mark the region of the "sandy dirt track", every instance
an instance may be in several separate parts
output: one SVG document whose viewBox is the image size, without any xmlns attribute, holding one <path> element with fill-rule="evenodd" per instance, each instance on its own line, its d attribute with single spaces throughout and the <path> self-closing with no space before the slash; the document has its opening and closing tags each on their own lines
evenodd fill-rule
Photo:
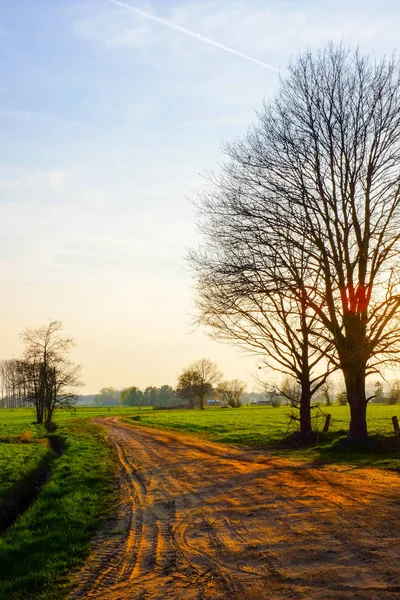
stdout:
<svg viewBox="0 0 400 600">
<path fill-rule="evenodd" d="M 121 464 L 120 475 L 121 502 L 117 508 L 115 517 L 96 540 L 87 564 L 77 578 L 79 584 L 71 599 L 140 600 L 207 600 L 265 600 L 312 600 L 382 600 L 400 598 L 400 477 L 392 473 L 343 467 L 319 467 L 301 464 L 256 452 L 224 446 L 173 433 L 126 425 L 111 417 L 94 420 L 106 428 L 109 442 L 115 447 Z"/>
</svg>

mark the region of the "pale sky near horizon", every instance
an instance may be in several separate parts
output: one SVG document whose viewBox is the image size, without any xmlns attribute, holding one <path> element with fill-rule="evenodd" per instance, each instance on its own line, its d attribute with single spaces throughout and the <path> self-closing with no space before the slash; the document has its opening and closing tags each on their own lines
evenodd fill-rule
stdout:
<svg viewBox="0 0 400 600">
<path fill-rule="evenodd" d="M 196 243 L 195 214 L 189 198 L 202 184 L 201 172 L 222 162 L 221 142 L 243 134 L 264 99 L 273 96 L 279 86 L 279 74 L 269 67 L 284 71 L 290 58 L 306 48 L 318 48 L 330 40 L 360 45 L 361 51 L 391 54 L 396 48 L 400 18 L 400 6 L 393 0 L 370 1 L 316 0 L 269 1 L 253 0 L 205 1 L 159 0 L 0 0 L 0 124 L 2 141 L 0 159 L 0 241 L 1 313 L 0 359 L 18 356 L 22 349 L 18 333 L 27 326 L 38 326 L 48 319 L 62 320 L 78 345 L 72 357 L 83 366 L 84 393 L 92 393 L 105 386 L 152 385 L 175 384 L 178 372 L 189 363 L 204 356 L 216 361 L 227 379 L 242 378 L 253 389 L 257 361 L 206 337 L 201 330 L 193 331 L 189 323 L 194 310 L 190 281 L 183 258 L 187 248 Z"/>
</svg>

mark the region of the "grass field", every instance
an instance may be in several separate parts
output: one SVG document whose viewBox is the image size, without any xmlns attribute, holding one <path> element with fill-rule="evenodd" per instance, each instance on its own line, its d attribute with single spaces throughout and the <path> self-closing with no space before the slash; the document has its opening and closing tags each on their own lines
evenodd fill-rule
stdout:
<svg viewBox="0 0 400 600">
<path fill-rule="evenodd" d="M 205 433 L 212 436 L 216 440 L 226 443 L 240 443 L 254 445 L 264 445 L 278 441 L 295 428 L 289 425 L 289 417 L 292 411 L 290 407 L 282 407 L 276 408 L 268 407 L 244 406 L 239 409 L 230 409 L 214 408 L 203 411 L 178 410 L 174 411 L 149 411 L 134 414 L 133 419 L 143 424 L 166 427 L 198 433 Z M 400 418 L 400 406 L 376 405 L 371 404 L 368 408 L 368 425 L 370 434 L 392 435 L 393 431 L 391 416 L 397 414 Z M 323 407 L 323 412 L 332 414 L 330 429 L 334 431 L 342 431 L 348 428 L 350 417 L 349 406 L 336 406 Z M 323 424 L 323 416 L 316 424 L 318 430 Z"/>
<path fill-rule="evenodd" d="M 355 462 L 382 467 L 400 469 L 400 451 L 387 453 L 376 452 L 354 453 L 339 451 L 337 447 L 339 439 L 346 435 L 350 419 L 349 406 L 339 406 L 323 407 L 325 412 L 329 412 L 332 416 L 329 434 L 320 436 L 316 444 L 310 447 L 299 450 L 286 447 L 282 442 L 289 434 L 296 430 L 296 426 L 290 423 L 291 408 L 287 407 L 274 408 L 270 407 L 251 407 L 236 409 L 215 408 L 204 411 L 151 411 L 130 416 L 128 420 L 147 426 L 168 428 L 198 435 L 205 435 L 211 440 L 223 443 L 240 444 L 296 456 L 302 459 L 323 460 L 329 462 Z M 370 405 L 368 409 L 368 422 L 369 432 L 375 443 L 393 435 L 392 415 L 400 415 L 400 406 Z M 325 419 L 321 416 L 314 424 L 315 428 L 321 430 Z"/>
</svg>

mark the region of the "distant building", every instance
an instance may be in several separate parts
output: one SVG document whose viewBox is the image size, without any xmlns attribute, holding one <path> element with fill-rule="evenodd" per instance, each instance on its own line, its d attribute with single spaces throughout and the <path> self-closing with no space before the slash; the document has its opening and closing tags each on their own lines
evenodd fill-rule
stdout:
<svg viewBox="0 0 400 600">
<path fill-rule="evenodd" d="M 209 399 L 207 401 L 207 405 L 210 407 L 224 406 L 224 403 L 219 400 Z"/>
<path fill-rule="evenodd" d="M 263 400 L 259 400 L 255 402 L 251 402 L 250 405 L 253 406 L 270 406 L 272 405 L 272 401 L 269 399 L 265 399 Z"/>
</svg>

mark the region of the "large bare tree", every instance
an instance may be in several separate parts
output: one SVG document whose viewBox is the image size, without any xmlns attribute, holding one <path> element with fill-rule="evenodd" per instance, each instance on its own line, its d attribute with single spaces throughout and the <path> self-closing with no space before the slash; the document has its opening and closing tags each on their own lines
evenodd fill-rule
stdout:
<svg viewBox="0 0 400 600">
<path fill-rule="evenodd" d="M 211 223 L 223 225 L 224 218 L 237 225 L 237 236 L 247 235 L 249 245 L 268 255 L 272 244 L 284 240 L 283 251 L 288 247 L 307 255 L 308 274 L 299 290 L 285 267 L 286 258 L 282 253 L 282 264 L 275 271 L 275 281 L 300 297 L 306 289 L 307 305 L 319 321 L 321 338 L 334 346 L 332 357 L 343 372 L 351 415 L 349 438 L 358 441 L 367 438 L 365 379 L 369 374 L 378 372 L 384 364 L 397 359 L 400 352 L 400 325 L 398 315 L 400 304 L 400 186 L 400 68 L 395 58 L 379 60 L 331 44 L 325 51 L 303 54 L 291 65 L 275 99 L 264 106 L 256 123 L 245 138 L 228 146 L 226 151 L 230 159 L 210 187 L 204 207 L 206 217 L 212 213 Z M 221 240 L 221 230 L 214 230 Z"/>
</svg>

